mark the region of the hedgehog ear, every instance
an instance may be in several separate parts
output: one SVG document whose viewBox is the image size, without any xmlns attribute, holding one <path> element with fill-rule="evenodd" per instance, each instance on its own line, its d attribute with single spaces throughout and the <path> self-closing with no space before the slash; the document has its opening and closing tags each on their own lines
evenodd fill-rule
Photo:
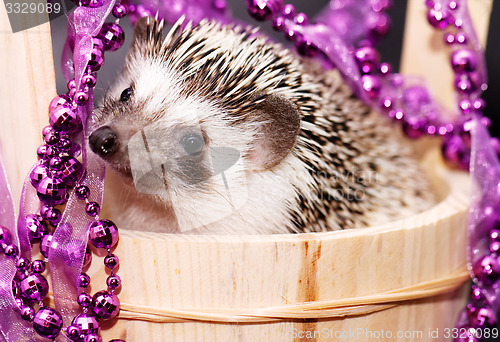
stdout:
<svg viewBox="0 0 500 342">
<path fill-rule="evenodd" d="M 255 144 L 249 158 L 256 163 L 260 168 L 269 169 L 279 164 L 291 152 L 295 145 L 300 131 L 301 114 L 299 108 L 290 100 L 282 96 L 273 94 L 265 96 L 264 100 L 256 105 L 255 114 L 258 118 L 259 126 Z"/>
<path fill-rule="evenodd" d="M 133 40 L 131 44 L 131 48 L 129 54 L 131 56 L 139 54 L 140 55 L 144 55 L 148 52 L 153 52 L 153 50 L 161 48 L 163 37 L 163 20 L 158 22 L 157 18 L 146 16 L 148 17 L 143 17 L 138 20 L 135 25 L 134 30 Z"/>
</svg>

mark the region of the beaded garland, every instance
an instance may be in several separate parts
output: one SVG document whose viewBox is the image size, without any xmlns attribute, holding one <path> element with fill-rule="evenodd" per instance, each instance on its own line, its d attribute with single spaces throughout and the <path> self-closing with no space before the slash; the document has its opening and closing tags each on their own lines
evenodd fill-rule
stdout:
<svg viewBox="0 0 500 342">
<path fill-rule="evenodd" d="M 44 259 L 32 261 L 19 250 L 7 228 L 0 225 L 0 246 L 4 254 L 15 261 L 16 273 L 12 287 L 20 317 L 24 320 L 32 323 L 34 330 L 41 336 L 54 340 L 62 331 L 71 341 L 99 342 L 100 320 L 114 318 L 119 313 L 119 301 L 114 292 L 121 284 L 120 278 L 114 272 L 120 261 L 110 250 L 118 241 L 118 231 L 113 222 L 99 218 L 100 207 L 98 202 L 90 200 L 90 188 L 78 182 L 87 170 L 76 158 L 83 150 L 75 141 L 76 137 L 86 126 L 76 108 L 92 105 L 92 89 L 96 83 L 96 72 L 104 65 L 104 51 L 115 51 L 123 45 L 124 33 L 117 21 L 129 13 L 131 21 L 146 15 L 151 15 L 154 8 L 149 0 L 136 4 L 125 0 L 117 4 L 108 0 L 83 0 L 78 6 L 99 10 L 110 4 L 117 23 L 104 23 L 97 35 L 92 38 L 92 46 L 86 55 L 86 69 L 68 83 L 68 93 L 54 98 L 49 106 L 49 125 L 41 131 L 45 143 L 36 150 L 40 161 L 30 171 L 28 180 L 43 204 L 38 214 L 31 213 L 25 216 L 22 224 L 28 231 L 30 244 L 39 243 Z M 442 150 L 446 159 L 463 169 L 469 169 L 474 132 L 488 126 L 490 121 L 480 114 L 485 105 L 480 95 L 485 88 L 484 60 L 472 30 L 467 26 L 468 18 L 465 0 L 426 0 L 428 21 L 434 28 L 444 31 L 444 42 L 452 47 L 451 66 L 456 75 L 454 83 L 458 100 L 458 111 L 462 114 L 454 123 L 441 119 L 437 106 L 425 88 L 419 85 L 407 86 L 401 76 L 392 73 L 390 65 L 382 63 L 374 45 L 389 30 L 390 20 L 384 12 L 391 6 L 391 0 L 344 1 L 344 8 L 324 12 L 315 23 L 310 24 L 306 13 L 296 13 L 294 6 L 284 4 L 283 0 L 247 0 L 248 12 L 258 21 L 271 20 L 273 27 L 295 43 L 298 52 L 304 56 L 321 58 L 332 66 L 338 67 L 359 97 L 394 120 L 400 122 L 406 135 L 412 139 L 425 135 L 437 135 L 443 138 Z M 112 271 L 106 282 L 108 290 L 97 292 L 92 296 L 84 291 L 91 281 L 84 272 L 78 278 L 80 290 L 76 301 L 83 311 L 74 317 L 71 324 L 63 329 L 63 316 L 56 310 L 44 305 L 42 301 L 48 294 L 48 282 L 43 275 L 53 244 L 53 236 L 48 225 L 62 229 L 72 229 L 62 220 L 63 214 L 55 206 L 68 202 L 68 190 L 72 186 L 75 198 L 85 202 L 85 213 L 93 219 L 88 225 L 89 239 L 94 248 L 103 248 L 108 252 L 103 264 Z M 474 329 L 494 326 L 496 322 L 495 312 L 498 308 L 496 287 L 500 274 L 500 232 L 497 220 L 496 202 L 488 206 L 482 202 L 475 207 L 481 211 L 480 220 L 471 224 L 482 229 L 470 230 L 473 256 L 469 255 L 473 282 L 471 300 L 460 316 L 457 325 L 469 331 L 467 339 L 459 338 L 454 341 L 481 341 Z M 193 2 L 186 0 L 176 7 L 168 7 L 169 1 L 165 0 L 159 15 L 173 23 L 181 14 L 190 13 L 194 22 L 208 16 L 223 21 L 228 21 L 227 3 L 223 0 Z M 352 19 L 361 2 L 365 7 L 362 11 L 367 19 L 362 33 L 354 36 L 334 26 L 335 18 Z M 340 63 L 341 53 L 331 51 L 324 33 L 333 33 L 324 23 L 330 24 L 350 46 L 349 58 Z M 88 265 L 92 256 L 87 246 L 83 266 Z M 500 143 L 494 138 L 489 143 L 498 150 Z M 499 185 L 497 174 L 492 181 Z M 480 242 L 488 247 L 476 247 Z M 345 67 L 355 65 L 354 69 Z"/>
</svg>

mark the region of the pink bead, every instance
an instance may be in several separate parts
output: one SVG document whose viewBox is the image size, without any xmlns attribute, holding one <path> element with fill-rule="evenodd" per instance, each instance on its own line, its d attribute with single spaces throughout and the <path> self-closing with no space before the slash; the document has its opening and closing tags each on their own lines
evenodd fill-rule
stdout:
<svg viewBox="0 0 500 342">
<path fill-rule="evenodd" d="M 114 23 L 105 23 L 103 26 L 99 35 L 104 45 L 104 50 L 114 51 L 118 49 L 122 46 L 124 42 L 125 36 L 123 29 L 118 25 Z"/>
<path fill-rule="evenodd" d="M 371 3 L 372 9 L 376 12 L 380 12 L 385 11 L 391 8 L 393 4 L 392 1 L 393 0 L 379 0 L 375 1 L 372 1 L 372 5 Z"/>
<path fill-rule="evenodd" d="M 90 88 L 94 87 L 96 84 L 96 78 L 91 74 L 84 74 L 82 78 L 82 84 Z"/>
<path fill-rule="evenodd" d="M 294 22 L 299 25 L 307 25 L 308 21 L 307 15 L 304 13 L 298 13 L 294 18 Z"/>
<path fill-rule="evenodd" d="M 283 15 L 286 19 L 290 19 L 294 18 L 296 13 L 294 5 L 290 4 L 286 4 L 283 9 L 282 13 Z"/>
<path fill-rule="evenodd" d="M 275 30 L 279 31 L 283 31 L 285 28 L 285 19 L 282 17 L 278 17 L 274 19 L 272 25 Z"/>
<path fill-rule="evenodd" d="M 387 63 L 382 63 L 380 66 L 380 73 L 384 76 L 388 75 L 392 73 L 392 67 Z"/>
<path fill-rule="evenodd" d="M 473 50 L 467 49 L 461 49 L 454 52 L 451 57 L 451 63 L 453 70 L 457 73 L 462 73 L 475 71 L 477 67 L 478 63 L 477 58 Z"/>
<path fill-rule="evenodd" d="M 76 88 L 76 83 L 75 79 L 73 79 L 69 81 L 67 85 L 68 90 L 70 90 Z"/>
<path fill-rule="evenodd" d="M 110 248 L 114 246 L 118 241 L 118 230 L 116 226 L 112 221 L 104 219 L 94 221 L 89 224 L 89 238 L 92 244 L 97 248 Z"/>
<path fill-rule="evenodd" d="M 445 43 L 450 45 L 454 43 L 455 41 L 455 35 L 451 33 L 447 33 L 444 37 Z"/>
<path fill-rule="evenodd" d="M 458 33 L 455 37 L 456 42 L 460 44 L 464 44 L 467 43 L 467 39 L 465 34 L 463 33 Z"/>
<path fill-rule="evenodd" d="M 116 295 L 107 291 L 101 291 L 96 293 L 93 297 L 92 304 L 92 308 L 94 312 L 99 318 L 104 320 L 113 318 L 118 315 L 120 306 L 120 301 Z"/>
<path fill-rule="evenodd" d="M 113 15 L 117 18 L 123 18 L 127 13 L 127 8 L 122 4 L 118 4 L 116 5 L 115 5 L 112 11 Z"/>
<path fill-rule="evenodd" d="M 443 9 L 439 10 L 433 8 L 428 10 L 427 17 L 429 22 L 434 28 L 441 29 L 445 29 L 449 24 L 449 15 L 447 11 Z"/>
<path fill-rule="evenodd" d="M 54 129 L 59 132 L 69 133 L 69 134 L 77 132 L 81 129 L 81 120 L 74 111 L 74 110 L 66 106 L 59 105 L 54 108 L 50 113 L 49 122 Z"/>
<path fill-rule="evenodd" d="M 378 39 L 382 37 L 386 36 L 390 29 L 391 23 L 390 18 L 386 14 L 382 13 L 374 13 L 368 17 L 367 22 L 368 20 L 368 26 L 375 39 Z"/>
<path fill-rule="evenodd" d="M 479 259 L 473 266 L 473 270 L 474 274 L 482 284 L 489 285 L 498 280 L 500 276 L 500 264 L 498 259 L 492 256 L 487 255 Z"/>
<path fill-rule="evenodd" d="M 377 98 L 380 92 L 381 85 L 379 80 L 378 77 L 371 75 L 365 75 L 361 77 L 361 83 L 363 88 L 368 96 L 372 100 Z"/>
<path fill-rule="evenodd" d="M 49 112 L 51 112 L 55 107 L 59 105 L 63 106 L 67 106 L 67 107 L 71 106 L 71 100 L 69 96 L 65 95 L 59 95 L 53 98 L 49 105 Z"/>
<path fill-rule="evenodd" d="M 361 70 L 365 73 L 371 73 L 377 70 L 380 58 L 378 52 L 374 48 L 370 47 L 363 47 L 356 50 L 354 54 L 356 59 L 357 64 L 360 66 Z"/>
<path fill-rule="evenodd" d="M 95 48 L 93 49 L 92 49 L 90 53 L 84 56 L 87 58 L 89 67 L 92 71 L 96 71 L 100 69 L 104 63 L 104 56 L 103 51 Z"/>
<path fill-rule="evenodd" d="M 451 10 L 455 10 L 459 7 L 457 1 L 451 0 L 453 1 L 449 1 L 448 6 L 449 9 Z"/>
<path fill-rule="evenodd" d="M 73 98 L 75 103 L 80 106 L 83 106 L 88 103 L 89 99 L 89 95 L 85 92 L 83 91 L 79 91 L 75 93 L 74 98 Z"/>
<path fill-rule="evenodd" d="M 282 10 L 283 6 L 283 0 L 247 0 L 247 8 L 249 13 L 252 17 L 258 21 L 262 21 L 267 20 L 271 18 L 280 11 Z"/>
<path fill-rule="evenodd" d="M 99 323 L 96 318 L 92 315 L 86 314 L 87 313 L 83 313 L 78 315 L 73 319 L 72 326 L 75 326 L 79 328 L 82 334 L 86 335 L 89 334 L 99 334 L 100 330 L 100 326 Z"/>
</svg>

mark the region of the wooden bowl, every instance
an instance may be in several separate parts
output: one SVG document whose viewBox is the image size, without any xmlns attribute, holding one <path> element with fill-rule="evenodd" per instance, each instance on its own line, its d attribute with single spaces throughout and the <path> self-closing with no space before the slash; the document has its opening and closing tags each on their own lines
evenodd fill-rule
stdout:
<svg viewBox="0 0 500 342">
<path fill-rule="evenodd" d="M 435 149 L 425 155 L 422 164 L 432 181 L 439 203 L 423 213 L 381 226 L 325 233 L 258 236 L 208 236 L 178 235 L 121 230 L 120 241 L 114 253 L 119 256 L 121 262 L 118 272 L 124 284 L 119 296 L 123 308 L 117 322 L 103 332 L 104 340 L 118 337 L 131 341 L 317 341 L 338 340 L 341 336 L 346 341 L 373 341 L 375 336 L 396 337 L 402 334 L 401 341 L 417 340 L 422 333 L 424 340 L 437 331 L 441 339 L 445 328 L 452 328 L 458 312 L 465 303 L 464 285 L 468 277 L 466 269 L 466 224 L 470 182 L 467 174 L 446 168 Z M 95 284 L 104 284 L 107 276 L 100 261 L 95 258 L 88 272 Z M 437 292 L 418 291 L 438 286 Z"/>
</svg>

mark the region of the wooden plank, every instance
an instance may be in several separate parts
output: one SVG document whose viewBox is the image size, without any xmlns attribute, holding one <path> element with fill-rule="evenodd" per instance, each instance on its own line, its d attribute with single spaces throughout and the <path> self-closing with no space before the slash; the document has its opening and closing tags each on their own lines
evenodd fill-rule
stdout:
<svg viewBox="0 0 500 342">
<path fill-rule="evenodd" d="M 41 143 L 41 129 L 48 124 L 48 106 L 51 100 L 56 94 L 50 27 L 49 23 L 42 24 L 33 28 L 12 34 L 5 6 L 0 4 L 0 53 L 2 57 L 0 65 L 0 101 L 1 105 L 0 118 L 0 139 L 2 144 L 1 151 L 11 186 L 15 203 L 19 203 L 20 194 L 24 180 L 30 168 L 37 161 L 36 150 Z M 39 20 L 43 21 L 43 17 L 39 16 Z"/>
</svg>

